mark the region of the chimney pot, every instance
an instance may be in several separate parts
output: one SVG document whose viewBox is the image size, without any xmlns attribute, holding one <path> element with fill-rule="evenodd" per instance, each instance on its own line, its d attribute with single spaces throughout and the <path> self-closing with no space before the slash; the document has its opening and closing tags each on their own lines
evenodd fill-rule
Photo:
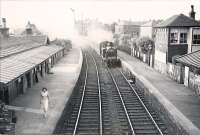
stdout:
<svg viewBox="0 0 200 135">
<path fill-rule="evenodd" d="M 191 5 L 191 10 L 189 14 L 191 18 L 195 20 L 195 16 L 196 12 L 194 10 L 194 5 Z"/>
<path fill-rule="evenodd" d="M 6 18 L 2 18 L 3 28 L 6 28 Z"/>
</svg>

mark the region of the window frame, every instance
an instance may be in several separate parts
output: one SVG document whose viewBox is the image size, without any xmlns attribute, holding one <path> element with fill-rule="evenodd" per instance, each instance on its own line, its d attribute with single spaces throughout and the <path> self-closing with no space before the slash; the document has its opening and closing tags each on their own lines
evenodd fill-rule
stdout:
<svg viewBox="0 0 200 135">
<path fill-rule="evenodd" d="M 178 44 L 178 40 L 179 42 L 178 37 L 178 32 L 174 32 L 170 33 L 170 44 Z M 174 34 L 173 38 L 172 39 L 172 34 Z M 173 41 L 177 41 L 175 42 L 171 42 Z M 175 36 L 176 36 L 176 37 L 175 38 Z M 175 40 L 175 39 L 176 39 L 177 40 Z"/>
<path fill-rule="evenodd" d="M 192 37 L 192 44 L 195 45 L 200 45 L 200 34 L 193 34 Z M 194 37 L 197 36 L 197 38 L 195 40 Z M 193 42 L 196 41 L 195 43 Z M 197 42 L 199 43 L 196 43 Z"/>
<path fill-rule="evenodd" d="M 182 44 L 187 44 L 187 36 L 188 38 L 187 33 L 183 32 L 181 34 L 180 32 L 179 43 Z M 183 34 L 183 37 L 180 36 Z M 183 41 L 183 42 L 182 43 L 182 41 Z"/>
</svg>

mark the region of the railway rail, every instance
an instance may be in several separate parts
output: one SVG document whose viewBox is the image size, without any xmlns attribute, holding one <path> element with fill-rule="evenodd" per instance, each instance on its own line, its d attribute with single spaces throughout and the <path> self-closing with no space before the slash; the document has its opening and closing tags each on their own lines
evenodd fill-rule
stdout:
<svg viewBox="0 0 200 135">
<path fill-rule="evenodd" d="M 128 79 L 126 77 L 120 69 L 110 69 L 105 66 L 102 62 L 99 55 L 93 51 L 94 50 L 89 49 L 90 53 L 86 51 L 84 58 L 83 71 L 80 79 L 80 83 L 76 94 L 72 95 L 70 104 L 66 107 L 60 120 L 58 123 L 54 133 L 76 134 L 107 135 L 115 134 L 134 135 L 163 135 L 167 134 L 167 130 L 164 124 L 160 118 L 156 115 L 151 108 L 149 112 L 149 106 L 146 106 L 143 97 L 141 99 L 141 93 L 137 94 L 138 90 L 135 89 L 133 85 L 129 83 Z"/>
</svg>

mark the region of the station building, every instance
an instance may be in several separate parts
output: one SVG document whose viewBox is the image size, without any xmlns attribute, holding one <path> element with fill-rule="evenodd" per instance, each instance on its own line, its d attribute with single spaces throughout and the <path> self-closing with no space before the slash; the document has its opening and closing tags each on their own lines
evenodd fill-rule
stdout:
<svg viewBox="0 0 200 135">
<path fill-rule="evenodd" d="M 155 44 L 155 53 L 154 68 L 158 71 L 169 76 L 171 78 L 177 82 L 186 86 L 192 89 L 200 96 L 200 22 L 195 20 L 195 13 L 192 5 L 190 15 L 189 17 L 182 14 L 173 16 L 157 25 L 155 28 L 156 28 Z"/>
<path fill-rule="evenodd" d="M 195 51 L 191 53 L 183 55 L 175 59 L 177 60 L 174 60 L 178 63 L 180 63 L 180 67 L 183 69 L 184 69 L 183 77 L 183 82 L 185 86 L 190 88 L 194 90 L 195 90 L 196 94 L 200 96 L 200 50 L 196 50 L 198 51 Z"/>
<path fill-rule="evenodd" d="M 0 57 L 0 100 L 3 100 L 7 104 L 13 101 L 18 95 L 23 94 L 30 88 L 35 84 L 41 80 L 45 75 L 51 73 L 50 70 L 53 65 L 60 59 L 64 56 L 64 47 L 53 44 L 50 43 L 48 36 L 40 34 L 38 35 L 33 33 L 29 26 L 26 30 L 27 35 L 15 36 L 9 36 L 9 32 L 4 32 L 5 30 L 0 31 L 1 35 L 0 40 L 1 40 Z M 6 27 L 1 27 L 0 29 L 5 29 L 10 30 Z"/>
<path fill-rule="evenodd" d="M 178 14 L 180 15 L 175 15 L 160 23 L 154 28 L 156 28 L 155 45 L 155 61 L 154 65 L 155 69 L 165 74 L 167 71 L 167 65 L 168 63 L 172 63 L 173 60 L 172 60 L 174 56 L 178 56 L 182 55 L 196 51 L 200 49 L 200 23 L 193 18 L 191 17 L 186 16 L 182 14 Z"/>
</svg>

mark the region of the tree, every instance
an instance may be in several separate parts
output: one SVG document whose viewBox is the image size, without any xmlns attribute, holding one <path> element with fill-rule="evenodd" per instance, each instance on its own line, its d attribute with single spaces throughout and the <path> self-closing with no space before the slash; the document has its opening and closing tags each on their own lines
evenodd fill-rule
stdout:
<svg viewBox="0 0 200 135">
<path fill-rule="evenodd" d="M 152 53 L 152 52 L 154 48 L 154 42 L 151 38 L 147 37 L 143 37 L 139 38 L 136 42 L 136 46 L 140 49 L 139 50 L 145 54 L 149 53 L 147 52 L 151 53 Z"/>
</svg>

